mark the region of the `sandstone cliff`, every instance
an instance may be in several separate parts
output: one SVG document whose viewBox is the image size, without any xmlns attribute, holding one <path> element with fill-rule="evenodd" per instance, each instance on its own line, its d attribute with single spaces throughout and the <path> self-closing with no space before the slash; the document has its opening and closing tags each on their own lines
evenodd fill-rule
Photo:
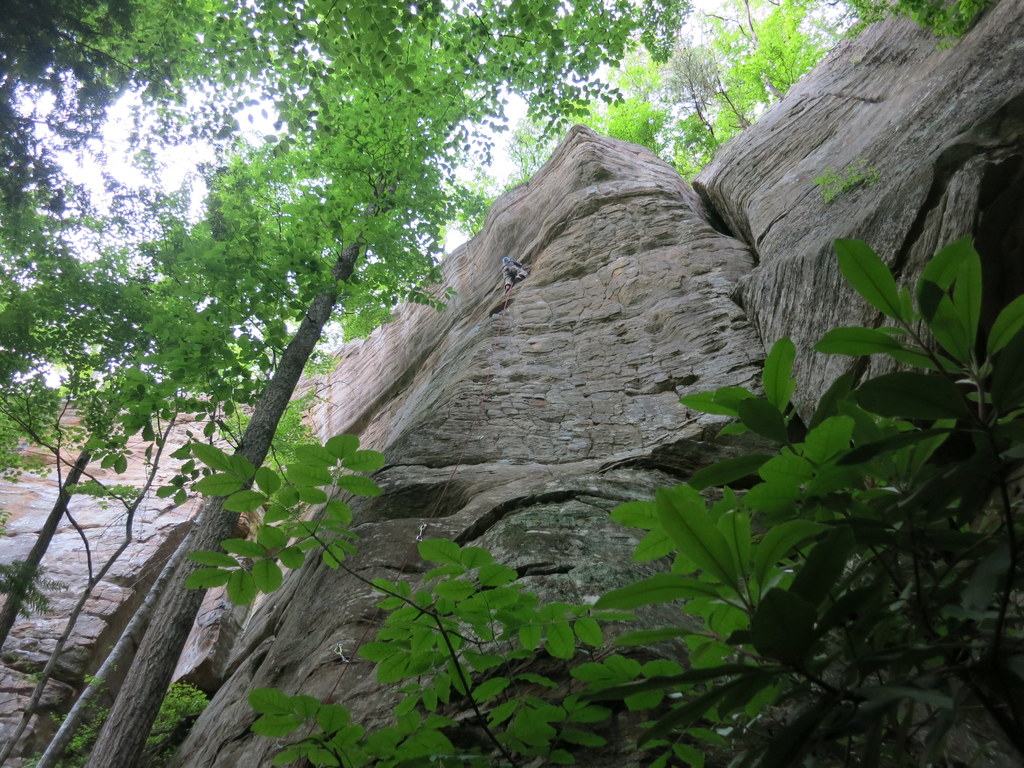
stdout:
<svg viewBox="0 0 1024 768">
<path fill-rule="evenodd" d="M 876 324 L 878 319 L 843 285 L 830 250 L 834 237 L 864 238 L 908 280 L 937 246 L 971 231 L 986 264 L 991 312 L 1024 290 L 1024 18 L 1024 5 L 1004 0 L 955 46 L 941 50 L 933 37 L 904 22 L 885 23 L 840 46 L 753 127 L 722 149 L 692 188 L 646 150 L 574 128 L 539 174 L 495 203 L 480 234 L 444 261 L 444 280 L 456 292 L 444 313 L 412 305 L 365 341 L 345 346 L 336 372 L 315 385 L 324 403 L 315 418 L 321 436 L 354 431 L 389 460 L 375 478 L 385 493 L 356 507 L 361 554 L 351 563 L 364 576 L 419 573 L 416 536 L 445 537 L 489 547 L 545 596 L 583 602 L 631 577 L 632 533 L 609 521 L 608 511 L 622 501 L 644 497 L 737 448 L 714 438 L 715 420 L 680 406 L 679 395 L 729 384 L 755 385 L 766 345 L 785 335 L 797 340 L 801 406 L 807 407 L 852 360 L 819 356 L 805 350 L 834 324 Z M 224 683 L 181 750 L 178 767 L 269 765 L 275 745 L 247 730 L 255 717 L 244 697 L 252 687 L 270 686 L 348 705 L 370 726 L 390 717 L 390 699 L 373 681 L 372 664 L 348 660 L 380 620 L 369 589 L 319 563 L 309 563 L 256 609 L 231 651 Z M 850 185 L 827 203 L 814 179 L 860 165 L 877 169 L 877 181 Z M 506 254 L 532 271 L 505 305 L 497 267 Z"/>
<path fill-rule="evenodd" d="M 362 576 L 415 574 L 426 570 L 415 549 L 418 534 L 486 546 L 546 597 L 584 602 L 631 576 L 630 553 L 637 539 L 608 519 L 610 508 L 686 476 L 711 456 L 730 449 L 705 442 L 710 419 L 686 412 L 677 399 L 687 389 L 756 382 L 761 347 L 729 292 L 754 264 L 745 246 L 710 227 L 697 196 L 672 170 L 645 150 L 576 127 L 534 179 L 496 202 L 480 235 L 445 259 L 443 273 L 457 295 L 444 313 L 414 305 L 364 342 L 345 348 L 340 366 L 320 387 L 326 403 L 317 419 L 324 437 L 353 430 L 388 456 L 388 465 L 375 476 L 385 494 L 356 507 L 361 554 L 351 562 Z M 238 670 L 228 679 L 182 752 L 181 765 L 254 765 L 270 763 L 274 744 L 247 732 L 253 717 L 244 695 L 253 687 L 274 686 L 354 706 L 365 722 L 383 725 L 391 715 L 388 697 L 377 695 L 371 663 L 340 661 L 337 647 L 350 656 L 379 618 L 369 589 L 320 563 L 311 563 L 260 608 L 238 645 Z M 498 266 L 507 254 L 532 270 L 505 305 Z"/>
</svg>

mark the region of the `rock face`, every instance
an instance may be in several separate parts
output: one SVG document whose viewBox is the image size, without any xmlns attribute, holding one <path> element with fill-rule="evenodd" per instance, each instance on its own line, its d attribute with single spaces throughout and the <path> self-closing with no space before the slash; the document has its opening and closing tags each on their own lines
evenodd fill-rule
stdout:
<svg viewBox="0 0 1024 768">
<path fill-rule="evenodd" d="M 847 288 L 836 266 L 832 245 L 835 238 L 856 238 L 868 242 L 908 283 L 938 247 L 971 233 L 985 267 L 986 318 L 990 324 L 999 308 L 1024 291 L 1024 37 L 1024 3 L 1008 1 L 997 4 L 954 47 L 940 48 L 935 38 L 907 23 L 884 23 L 839 46 L 742 136 L 726 145 L 697 177 L 694 184 L 732 231 L 753 248 L 759 266 L 741 281 L 740 299 L 767 346 L 782 336 L 791 336 L 801 351 L 796 365 L 800 401 L 806 410 L 850 361 L 808 351 L 826 330 L 837 325 L 879 325 L 880 317 Z M 839 176 L 860 166 L 876 170 L 877 181 L 857 184 L 825 203 L 822 186 L 814 182 L 829 171 Z"/>
<path fill-rule="evenodd" d="M 745 246 L 710 227 L 697 196 L 672 170 L 647 151 L 576 127 L 535 178 L 497 201 L 481 234 L 444 261 L 445 279 L 458 293 L 444 313 L 413 305 L 366 341 L 344 348 L 339 368 L 319 388 L 328 403 L 317 419 L 323 437 L 357 431 L 365 443 L 384 451 L 390 463 L 375 476 L 385 494 L 357 507 L 360 554 L 351 564 L 363 577 L 413 575 L 426 569 L 416 551 L 417 534 L 488 546 L 499 560 L 517 569 L 543 597 L 586 602 L 631 576 L 632 533 L 609 521 L 609 509 L 626 500 L 647 497 L 730 448 L 705 443 L 711 417 L 697 417 L 677 402 L 683 391 L 735 383 L 754 385 L 763 352 L 730 292 L 754 264 Z M 378 693 L 369 662 L 340 662 L 338 644 L 349 658 L 372 634 L 381 619 L 369 588 L 319 563 L 311 563 L 269 598 L 242 635 L 237 668 L 183 746 L 179 766 L 269 765 L 275 745 L 247 731 L 254 716 L 244 697 L 252 687 L 273 686 L 347 704 L 365 725 L 384 725 L 391 716 L 389 698 Z M 532 273 L 505 301 L 499 270 L 503 255 L 524 263 Z"/>
<path fill-rule="evenodd" d="M 1024 4 L 1003 0 L 955 46 L 941 50 L 932 36 L 900 21 L 880 25 L 841 46 L 751 128 L 725 147 L 694 183 L 701 196 L 646 150 L 574 128 L 540 173 L 496 202 L 481 233 L 443 262 L 445 284 L 456 292 L 443 313 L 412 305 L 367 340 L 344 347 L 336 372 L 314 385 L 324 403 L 315 419 L 321 438 L 349 431 L 387 455 L 388 465 L 374 476 L 384 495 L 354 505 L 360 552 L 349 564 L 362 578 L 414 576 L 426 569 L 416 549 L 418 537 L 441 537 L 487 546 L 544 597 L 584 602 L 638 574 L 630 559 L 635 537 L 609 520 L 609 510 L 622 501 L 642 498 L 743 447 L 714 437 L 717 419 L 692 413 L 678 403 L 679 395 L 729 385 L 756 386 L 765 347 L 784 335 L 798 342 L 799 403 L 805 411 L 851 360 L 806 351 L 831 326 L 880 321 L 841 281 L 831 249 L 836 236 L 866 239 L 908 282 L 938 246 L 971 232 L 986 263 L 989 318 L 1024 286 Z M 245 698 L 250 689 L 267 686 L 347 705 L 367 728 L 389 723 L 394 699 L 374 682 L 372 665 L 354 656 L 381 623 L 375 595 L 362 582 L 313 560 L 258 606 L 238 639 L 210 648 L 209 634 L 182 665 L 211 682 L 229 676 L 179 752 L 178 768 L 270 765 L 276 745 L 248 731 L 255 716 Z M 526 264 L 531 274 L 505 299 L 498 271 L 503 255 Z M 847 181 L 827 204 L 817 180 L 828 172 Z M 877 181 L 855 182 L 857 168 L 877 169 Z M 118 623 L 97 613 L 97 640 L 104 643 L 101 625 Z M 607 765 L 595 755 L 588 766 Z"/>
<path fill-rule="evenodd" d="M 934 38 L 907 23 L 887 23 L 844 45 L 748 131 L 724 148 L 696 182 L 704 203 L 675 174 L 644 151 L 574 128 L 538 176 L 497 201 L 481 234 L 444 262 L 445 279 L 458 293 L 444 314 L 413 306 L 365 342 L 346 348 L 338 371 L 322 384 L 321 437 L 356 431 L 391 462 L 376 476 L 386 493 L 358 509 L 361 554 L 352 563 L 361 575 L 418 573 L 417 534 L 484 544 L 528 578 L 543 595 L 584 601 L 628 576 L 631 535 L 609 523 L 607 511 L 619 501 L 644 496 L 728 452 L 729 446 L 708 441 L 709 422 L 679 406 L 678 395 L 728 384 L 753 384 L 766 345 L 787 334 L 805 349 L 833 325 L 878 322 L 842 284 L 830 249 L 834 237 L 865 238 L 909 280 L 936 247 L 972 231 L 995 279 L 989 305 L 995 308 L 1020 290 L 1021 200 L 1021 113 L 1024 97 L 1021 4 L 1004 1 L 954 48 L 938 49 Z M 177 764 L 183 768 L 267 764 L 275 747 L 247 730 L 255 715 L 244 701 L 247 690 L 268 685 L 348 705 L 368 727 L 388 721 L 392 700 L 373 683 L 371 664 L 346 661 L 380 620 L 368 588 L 320 565 L 309 565 L 263 606 L 242 636 L 234 673 L 186 741 Z M 821 358 L 805 352 L 799 360 L 802 405 L 808 407 L 850 360 Z M 816 177 L 860 165 L 877 168 L 879 180 L 845 189 L 826 205 Z M 532 270 L 504 307 L 497 268 L 506 254 Z M 739 237 L 742 243 L 713 229 L 710 220 Z"/>
</svg>

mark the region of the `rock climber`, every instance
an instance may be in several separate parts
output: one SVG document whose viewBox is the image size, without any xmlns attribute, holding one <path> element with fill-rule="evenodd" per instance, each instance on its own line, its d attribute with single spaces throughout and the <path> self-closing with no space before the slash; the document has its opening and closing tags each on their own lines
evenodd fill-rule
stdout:
<svg viewBox="0 0 1024 768">
<path fill-rule="evenodd" d="M 514 285 L 529 276 L 529 273 L 523 265 L 513 260 L 506 255 L 502 260 L 502 265 L 501 269 L 504 282 L 504 290 L 507 292 L 511 290 Z"/>
</svg>

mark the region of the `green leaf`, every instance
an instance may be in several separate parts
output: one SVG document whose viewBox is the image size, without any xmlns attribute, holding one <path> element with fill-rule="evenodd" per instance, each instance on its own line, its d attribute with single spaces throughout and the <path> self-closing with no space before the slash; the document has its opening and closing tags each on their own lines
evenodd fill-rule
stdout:
<svg viewBox="0 0 1024 768">
<path fill-rule="evenodd" d="M 705 717 L 720 701 L 728 696 L 732 696 L 748 700 L 761 690 L 774 682 L 777 673 L 748 668 L 732 680 L 716 684 L 708 692 L 696 699 L 686 700 L 663 716 L 638 738 L 638 743 L 643 746 L 676 730 L 684 728 Z"/>
<path fill-rule="evenodd" d="M 674 548 L 674 544 L 667 534 L 662 529 L 655 529 L 646 534 L 637 545 L 634 551 L 633 558 L 634 562 L 647 562 L 661 558 L 671 553 Z"/>
<path fill-rule="evenodd" d="M 293 447 L 293 453 L 297 461 L 303 464 L 328 468 L 333 467 L 337 461 L 337 457 L 329 450 L 319 445 L 298 445 Z"/>
<path fill-rule="evenodd" d="M 285 471 L 285 477 L 291 483 L 297 486 L 310 486 L 314 487 L 330 485 L 332 481 L 332 477 L 330 471 L 323 467 L 298 463 L 288 465 Z"/>
<path fill-rule="evenodd" d="M 276 562 L 272 560 L 260 560 L 253 564 L 252 572 L 252 576 L 256 589 L 267 594 L 274 592 L 282 585 L 282 573 L 280 568 Z"/>
<path fill-rule="evenodd" d="M 238 563 L 235 559 L 224 553 L 211 551 L 197 551 L 188 555 L 188 559 L 200 564 L 209 566 L 231 568 L 237 567 Z"/>
<path fill-rule="evenodd" d="M 836 378 L 822 397 L 808 425 L 809 429 L 813 429 L 826 419 L 838 415 L 839 411 L 839 403 L 847 400 L 852 392 L 854 377 L 849 372 Z"/>
<path fill-rule="evenodd" d="M 877 330 L 861 327 L 846 327 L 829 330 L 814 347 L 816 351 L 827 354 L 839 354 L 857 356 L 875 354 L 887 354 L 905 348 L 901 342 L 889 334 Z"/>
<path fill-rule="evenodd" d="M 198 569 L 189 574 L 185 583 L 186 588 L 191 589 L 207 589 L 220 586 L 226 584 L 233 571 L 225 570 L 218 568 L 205 568 Z M 232 564 L 237 566 L 237 562 Z"/>
<path fill-rule="evenodd" d="M 824 599 L 842 575 L 855 544 L 852 530 L 846 526 L 837 526 L 821 542 L 816 545 L 798 571 L 789 591 L 805 600 L 815 607 Z"/>
<path fill-rule="evenodd" d="M 788 433 L 784 417 L 777 407 L 766 400 L 759 398 L 749 398 L 739 403 L 738 408 L 739 416 L 743 424 L 756 433 L 780 443 L 788 443 Z"/>
<path fill-rule="evenodd" d="M 298 486 L 297 491 L 298 499 L 303 502 L 309 504 L 321 504 L 327 501 L 328 497 L 325 491 L 319 487 L 303 486 Z"/>
<path fill-rule="evenodd" d="M 232 471 L 229 456 L 221 449 L 209 444 L 196 442 L 191 445 L 193 455 L 207 466 L 215 470 Z"/>
<path fill-rule="evenodd" d="M 293 713 L 305 720 L 314 717 L 320 707 L 319 701 L 314 697 L 307 695 L 297 695 L 290 697 L 290 703 Z"/>
<path fill-rule="evenodd" d="M 302 567 L 305 560 L 305 553 L 297 547 L 293 546 L 281 550 L 278 554 L 279 561 L 290 569 L 294 570 Z"/>
<path fill-rule="evenodd" d="M 236 475 L 222 474 L 215 474 L 201 478 L 198 482 L 193 485 L 193 490 L 204 495 L 211 496 L 227 496 L 236 492 L 242 487 L 244 481 Z"/>
<path fill-rule="evenodd" d="M 255 469 L 249 461 L 244 456 L 237 454 L 228 455 L 229 471 L 247 480 L 253 477 L 255 473 Z"/>
<path fill-rule="evenodd" d="M 511 583 L 518 578 L 517 572 L 513 569 L 503 564 L 497 563 L 489 563 L 480 567 L 478 571 L 478 579 L 481 586 L 486 587 L 500 587 Z"/>
<path fill-rule="evenodd" d="M 428 539 L 418 543 L 418 549 L 421 557 L 429 562 L 461 565 L 461 548 L 455 542 L 445 539 Z"/>
<path fill-rule="evenodd" d="M 983 611 L 989 607 L 1004 588 L 1007 577 L 1010 572 L 1010 557 L 1008 545 L 1004 545 L 997 548 L 983 560 L 975 568 L 966 587 L 963 591 L 962 604 L 967 611 L 978 612 Z"/>
<path fill-rule="evenodd" d="M 507 689 L 511 682 L 508 678 L 499 676 L 488 678 L 475 687 L 473 691 L 473 698 L 476 702 L 480 703 L 488 701 L 499 695 Z"/>
<path fill-rule="evenodd" d="M 274 714 L 283 715 L 292 714 L 291 698 L 276 688 L 260 688 L 250 691 L 247 698 L 251 707 L 261 714 Z"/>
<path fill-rule="evenodd" d="M 839 459 L 837 464 L 841 466 L 866 463 L 877 456 L 895 452 L 903 448 L 938 437 L 947 437 L 954 430 L 950 429 L 912 429 L 860 446 L 850 451 Z"/>
<path fill-rule="evenodd" d="M 348 504 L 337 499 L 333 499 L 326 504 L 324 511 L 325 515 L 331 522 L 341 526 L 346 526 L 350 525 L 353 519 L 351 509 Z"/>
<path fill-rule="evenodd" d="M 751 525 L 750 514 L 745 510 L 731 510 L 724 513 L 718 520 L 716 527 L 723 535 L 733 556 L 734 571 L 741 576 L 746 576 L 750 557 L 751 545 Z"/>
<path fill-rule="evenodd" d="M 342 462 L 344 467 L 352 471 L 359 472 L 372 472 L 377 470 L 384 466 L 385 460 L 384 454 L 373 450 L 359 450 L 351 453 L 344 457 Z"/>
<path fill-rule="evenodd" d="M 542 631 L 539 625 L 532 624 L 528 624 L 519 628 L 518 637 L 521 646 L 527 650 L 534 650 L 539 645 L 542 635 Z"/>
<path fill-rule="evenodd" d="M 378 496 L 382 493 L 382 489 L 370 478 L 359 475 L 343 475 L 336 480 L 339 487 L 355 495 L 365 497 L 374 497 Z"/>
<path fill-rule="evenodd" d="M 973 250 L 970 236 L 965 236 L 943 247 L 927 262 L 921 273 L 918 286 L 920 292 L 922 282 L 930 282 L 942 292 L 946 291 L 954 282 L 960 273 L 964 262 Z M 926 314 L 923 307 L 921 313 Z"/>
<path fill-rule="evenodd" d="M 222 547 L 228 552 L 250 558 L 262 558 L 267 554 L 266 549 L 258 543 L 238 538 L 232 538 L 221 542 Z"/>
<path fill-rule="evenodd" d="M 255 734 L 271 738 L 283 737 L 291 733 L 301 726 L 304 720 L 292 714 L 268 714 L 260 717 L 252 724 L 251 729 Z"/>
<path fill-rule="evenodd" d="M 552 657 L 564 659 L 571 659 L 575 653 L 575 639 L 572 629 L 567 621 L 555 621 L 548 626 L 546 631 L 545 648 Z"/>
<path fill-rule="evenodd" d="M 733 386 L 729 387 L 723 387 L 713 392 L 697 393 L 680 398 L 680 402 L 694 410 L 711 414 L 737 417 L 738 413 L 738 404 L 743 400 L 754 396 L 750 391 L 742 387 Z"/>
<path fill-rule="evenodd" d="M 767 574 L 798 545 L 821 532 L 825 527 L 821 524 L 806 520 L 791 520 L 771 528 L 756 546 L 754 552 L 754 564 L 752 576 L 759 585 L 765 585 Z"/>
<path fill-rule="evenodd" d="M 762 655 L 793 665 L 801 665 L 813 639 L 816 614 L 815 607 L 797 594 L 774 588 L 765 595 L 751 621 L 751 642 Z"/>
<path fill-rule="evenodd" d="M 226 499 L 224 503 L 223 508 L 227 511 L 242 513 L 254 511 L 264 504 L 268 498 L 262 493 L 251 490 L 243 490 L 233 494 Z"/>
<path fill-rule="evenodd" d="M 938 300 L 932 317 L 927 322 L 928 328 L 943 349 L 956 359 L 964 363 L 970 360 L 973 350 L 974 336 L 970 335 L 970 329 L 965 325 L 962 314 L 948 295 L 943 294 Z"/>
<path fill-rule="evenodd" d="M 1024 403 L 1024 377 L 1020 373 L 1024 368 L 1024 331 L 1019 331 L 999 353 L 994 361 L 991 389 L 992 397 L 1001 414 L 1007 414 Z"/>
<path fill-rule="evenodd" d="M 288 537 L 280 528 L 270 525 L 261 525 L 257 531 L 256 539 L 259 544 L 269 550 L 279 549 L 287 544 Z"/>
<path fill-rule="evenodd" d="M 611 518 L 622 525 L 649 530 L 657 525 L 657 516 L 656 505 L 651 501 L 634 501 L 621 504 L 613 509 L 611 513 Z"/>
<path fill-rule="evenodd" d="M 866 410 L 882 416 L 916 419 L 968 418 L 970 414 L 965 398 L 956 385 L 944 377 L 913 372 L 896 372 L 877 377 L 862 383 L 854 393 L 857 403 Z"/>
<path fill-rule="evenodd" d="M 647 646 L 667 640 L 689 637 L 697 632 L 692 629 L 670 627 L 646 630 L 639 630 L 626 633 L 614 639 L 613 644 L 619 646 Z"/>
<path fill-rule="evenodd" d="M 736 587 L 738 575 L 735 570 L 732 554 L 724 537 L 712 524 L 703 499 L 694 489 L 687 486 L 678 486 L 672 489 L 658 489 L 656 496 L 659 519 L 666 532 L 680 550 L 700 568 L 728 584 Z"/>
<path fill-rule="evenodd" d="M 971 244 L 969 236 L 959 240 L 957 244 L 963 243 L 965 253 L 957 277 L 953 293 L 953 303 L 961 325 L 965 330 L 967 344 L 972 348 L 976 341 L 982 305 L 982 277 L 980 256 Z"/>
<path fill-rule="evenodd" d="M 819 422 L 806 435 L 801 451 L 804 458 L 819 466 L 828 462 L 838 455 L 848 450 L 852 439 L 854 424 L 853 419 L 847 416 L 832 416 Z"/>
<path fill-rule="evenodd" d="M 846 239 L 836 239 L 835 245 L 840 271 L 855 290 L 871 305 L 888 316 L 897 319 L 902 319 L 901 306 L 898 288 L 889 269 L 868 245 L 861 241 Z"/>
<path fill-rule="evenodd" d="M 754 473 L 768 460 L 773 456 L 769 454 L 749 454 L 718 462 L 695 472 L 687 483 L 698 491 L 712 486 L 719 487 L 727 485 Z M 647 502 L 638 502 L 648 504 L 654 509 L 654 505 Z"/>
<path fill-rule="evenodd" d="M 325 446 L 328 451 L 339 459 L 343 459 L 358 448 L 359 444 L 359 439 L 356 435 L 345 434 L 332 437 L 326 442 Z"/>
<path fill-rule="evenodd" d="M 316 716 L 318 726 L 327 734 L 331 735 L 347 725 L 350 719 L 350 713 L 348 709 L 342 705 L 330 704 L 321 704 Z"/>
<path fill-rule="evenodd" d="M 255 474 L 255 483 L 265 494 L 272 494 L 279 490 L 282 485 L 282 481 L 279 474 L 267 467 L 260 467 Z"/>
<path fill-rule="evenodd" d="M 781 338 L 774 343 L 765 361 L 762 378 L 766 399 L 780 411 L 784 411 L 789 403 L 796 386 L 796 381 L 791 376 L 796 350 L 794 343 L 788 338 Z"/>
<path fill-rule="evenodd" d="M 993 356 L 1007 345 L 1024 327 L 1024 295 L 1017 297 L 1001 311 L 994 322 L 987 341 L 987 352 L 989 356 Z"/>
<path fill-rule="evenodd" d="M 227 582 L 227 591 L 229 599 L 236 605 L 247 605 L 252 602 L 257 593 L 256 586 L 252 574 L 244 570 L 236 570 L 231 572 Z"/>
<path fill-rule="evenodd" d="M 603 633 L 599 624 L 595 619 L 588 617 L 583 617 L 576 620 L 573 625 L 574 632 L 581 642 L 596 648 L 602 647 L 604 643 Z"/>
</svg>

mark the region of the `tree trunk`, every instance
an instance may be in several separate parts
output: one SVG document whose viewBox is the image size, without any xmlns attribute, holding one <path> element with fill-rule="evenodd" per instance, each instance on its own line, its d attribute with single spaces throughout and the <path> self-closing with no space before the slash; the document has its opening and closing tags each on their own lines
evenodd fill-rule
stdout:
<svg viewBox="0 0 1024 768">
<path fill-rule="evenodd" d="M 185 580 L 199 565 L 186 558 L 176 570 L 165 596 L 146 634 L 91 754 L 87 768 L 134 768 L 165 695 L 182 649 L 190 632 L 204 595 L 204 591 L 185 589 Z M 298 329 L 283 354 L 279 365 L 256 407 L 236 453 L 243 456 L 256 468 L 261 465 L 268 451 L 279 421 L 294 391 L 306 363 L 332 314 L 339 295 L 335 285 L 315 297 Z M 206 499 L 197 517 L 193 534 L 189 536 L 189 551 L 218 550 L 221 541 L 231 536 L 237 523 L 237 514 L 223 511 L 224 496 Z M 332 270 L 337 281 L 346 280 L 351 274 L 361 247 L 356 244 L 344 247 Z"/>
<path fill-rule="evenodd" d="M 68 504 L 70 495 L 67 491 L 68 486 L 76 484 L 91 460 L 91 453 L 83 450 L 60 485 L 58 497 L 35 542 L 26 559 L 21 565 L 21 572 L 27 578 L 34 578 L 40 564 L 50 544 Z M 0 648 L 4 644 L 22 606 L 23 593 L 17 588 L 8 595 L 0 613 Z M 61 462 L 58 454 L 57 461 Z M 19 577 L 18 584 L 22 583 Z"/>
</svg>

